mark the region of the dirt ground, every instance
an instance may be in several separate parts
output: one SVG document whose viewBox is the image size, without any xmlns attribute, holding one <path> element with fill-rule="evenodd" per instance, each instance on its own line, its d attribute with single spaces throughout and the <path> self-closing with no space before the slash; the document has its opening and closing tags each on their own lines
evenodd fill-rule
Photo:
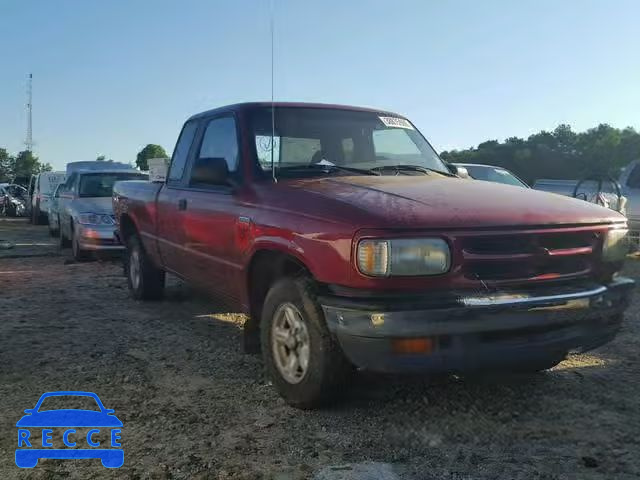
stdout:
<svg viewBox="0 0 640 480">
<path fill-rule="evenodd" d="M 166 301 L 141 304 L 130 299 L 119 261 L 107 260 L 79 264 L 71 262 L 68 252 L 61 256 L 45 227 L 28 226 L 24 221 L 0 221 L 0 478 L 157 478 L 326 479 L 361 478 L 446 479 L 640 479 L 640 330 L 637 294 L 623 330 L 614 342 L 592 353 L 574 356 L 549 372 L 537 375 L 488 377 L 481 379 L 411 379 L 358 374 L 344 402 L 327 410 L 304 412 L 287 407 L 264 379 L 260 358 L 241 353 L 241 317 L 218 309 L 216 303 L 193 292 L 177 281 L 171 283 Z M 16 422 L 44 391 L 81 390 L 94 392 L 123 422 L 124 467 L 116 470 L 103 469 L 98 460 L 41 460 L 34 470 L 19 470 L 13 462 L 17 439 Z M 636 277 L 640 274 L 640 261 L 630 259 L 626 274 Z"/>
</svg>

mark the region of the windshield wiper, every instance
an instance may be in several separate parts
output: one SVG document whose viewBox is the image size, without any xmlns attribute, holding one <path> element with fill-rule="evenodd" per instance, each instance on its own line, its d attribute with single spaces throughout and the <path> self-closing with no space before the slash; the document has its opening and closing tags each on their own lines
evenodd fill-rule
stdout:
<svg viewBox="0 0 640 480">
<path fill-rule="evenodd" d="M 295 170 L 304 170 L 323 171 L 328 173 L 332 171 L 342 171 L 350 173 L 354 173 L 364 175 L 381 175 L 373 170 L 350 167 L 346 167 L 337 165 L 322 164 L 318 163 L 313 164 L 303 165 L 299 165 L 284 167 L 278 167 L 278 170 L 286 171 Z"/>
<path fill-rule="evenodd" d="M 421 172 L 425 174 L 432 172 L 451 177 L 457 177 L 457 175 L 432 168 L 428 167 L 412 165 L 385 165 L 372 168 L 370 171 L 373 172 L 396 171 L 394 172 L 408 171 Z"/>
</svg>

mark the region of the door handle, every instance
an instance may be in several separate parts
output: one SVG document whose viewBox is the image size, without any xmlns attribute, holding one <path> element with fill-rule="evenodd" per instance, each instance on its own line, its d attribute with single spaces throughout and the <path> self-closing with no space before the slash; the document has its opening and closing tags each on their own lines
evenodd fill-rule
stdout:
<svg viewBox="0 0 640 480">
<path fill-rule="evenodd" d="M 187 208 L 187 199 L 183 199 L 185 198 L 178 200 L 178 210 L 186 210 Z"/>
</svg>

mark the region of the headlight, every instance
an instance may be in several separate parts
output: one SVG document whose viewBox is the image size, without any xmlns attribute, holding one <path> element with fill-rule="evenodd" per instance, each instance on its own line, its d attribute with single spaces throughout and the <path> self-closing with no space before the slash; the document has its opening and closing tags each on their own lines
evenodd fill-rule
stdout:
<svg viewBox="0 0 640 480">
<path fill-rule="evenodd" d="M 628 229 L 614 229 L 608 231 L 605 238 L 603 246 L 603 261 L 608 262 L 619 262 L 624 260 L 629 251 L 628 236 Z"/>
<path fill-rule="evenodd" d="M 87 213 L 83 213 L 78 215 L 78 223 L 85 225 L 114 225 L 114 222 L 111 216 L 106 214 Z"/>
<path fill-rule="evenodd" d="M 359 269 L 363 274 L 373 276 L 416 276 L 441 274 L 447 272 L 450 267 L 450 250 L 446 241 L 438 238 L 423 238 L 421 239 L 366 240 L 359 241 L 357 251 L 357 264 Z"/>
</svg>

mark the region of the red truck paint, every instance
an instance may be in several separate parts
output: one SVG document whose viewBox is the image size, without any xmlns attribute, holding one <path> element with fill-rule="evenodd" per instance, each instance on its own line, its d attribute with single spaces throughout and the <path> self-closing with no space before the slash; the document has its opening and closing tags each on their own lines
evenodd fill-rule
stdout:
<svg viewBox="0 0 640 480">
<path fill-rule="evenodd" d="M 251 307 L 251 264 L 259 252 L 279 252 L 299 261 L 319 285 L 326 285 L 333 294 L 354 298 L 393 294 L 424 295 L 430 292 L 485 292 L 487 284 L 500 289 L 524 289 L 541 285 L 555 285 L 580 280 L 600 280 L 612 274 L 601 262 L 602 239 L 610 228 L 625 225 L 626 219 L 618 213 L 589 203 L 532 190 L 437 175 L 421 176 L 337 176 L 303 179 L 280 178 L 277 182 L 256 176 L 256 159 L 246 113 L 269 104 L 240 104 L 192 116 L 196 120 L 229 113 L 237 120 L 242 184 L 228 191 L 217 192 L 141 182 L 120 182 L 114 190 L 114 207 L 123 237 L 134 231 L 141 237 L 145 251 L 159 268 L 172 272 L 226 300 L 232 308 L 257 316 Z M 355 250 L 361 238 L 412 237 L 432 236 L 444 238 L 451 248 L 452 266 L 447 274 L 424 277 L 375 278 L 360 274 L 355 261 Z M 540 249 L 534 254 L 522 254 L 499 251 L 493 246 L 517 242 L 536 242 Z M 349 109 L 353 107 L 300 104 L 277 104 L 275 108 L 290 107 Z M 550 267 L 548 271 L 535 270 L 541 258 L 547 262 L 553 255 L 563 267 Z M 489 245 L 494 251 L 474 252 L 474 246 Z M 179 202 L 186 202 L 186 210 L 179 210 Z M 502 268 L 501 278 L 490 276 Z M 509 265 L 519 264 L 520 273 Z"/>
</svg>

